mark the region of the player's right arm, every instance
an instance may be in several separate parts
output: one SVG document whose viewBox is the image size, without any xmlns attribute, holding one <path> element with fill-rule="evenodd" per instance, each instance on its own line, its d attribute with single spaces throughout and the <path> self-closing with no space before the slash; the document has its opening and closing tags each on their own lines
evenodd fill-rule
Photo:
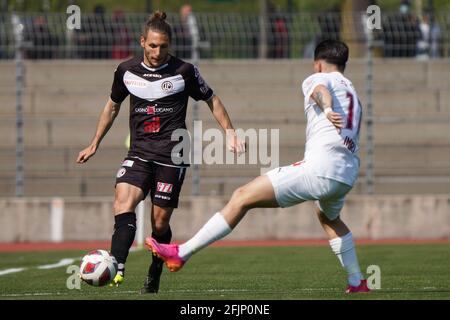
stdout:
<svg viewBox="0 0 450 320">
<path fill-rule="evenodd" d="M 119 112 L 121 104 L 129 94 L 128 90 L 123 81 L 123 77 L 126 70 L 122 62 L 116 69 L 114 73 L 114 79 L 111 90 L 111 94 L 99 118 L 95 135 L 90 145 L 80 152 L 77 158 L 77 163 L 84 163 L 95 154 L 102 140 L 112 125 Z"/>
<path fill-rule="evenodd" d="M 120 103 L 115 102 L 109 98 L 100 116 L 97 126 L 96 133 L 89 146 L 79 152 L 77 159 L 77 163 L 81 164 L 86 162 L 91 157 L 95 154 L 102 140 L 112 125 L 120 110 Z"/>
<path fill-rule="evenodd" d="M 332 105 L 333 99 L 328 89 L 324 85 L 320 84 L 314 88 L 311 97 L 316 103 L 324 112 L 329 121 L 336 127 L 340 129 L 343 128 L 343 121 L 342 116 L 338 113 L 332 111 Z"/>
</svg>

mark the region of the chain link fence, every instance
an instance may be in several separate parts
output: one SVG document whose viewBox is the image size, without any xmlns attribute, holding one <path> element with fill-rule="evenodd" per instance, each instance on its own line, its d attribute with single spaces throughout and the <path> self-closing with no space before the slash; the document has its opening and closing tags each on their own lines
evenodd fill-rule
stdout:
<svg viewBox="0 0 450 320">
<path fill-rule="evenodd" d="M 362 14 L 343 16 L 338 13 L 316 13 L 272 14 L 265 17 L 253 14 L 196 13 L 200 37 L 200 59 L 286 59 L 311 58 L 316 43 L 326 38 L 342 39 L 349 44 L 351 52 L 367 59 L 367 65 L 359 64 L 355 72 L 362 90 L 362 83 L 366 86 L 366 122 L 367 132 L 365 144 L 367 193 L 371 192 L 375 180 L 379 192 L 398 192 L 396 188 L 404 192 L 442 192 L 448 189 L 450 179 L 448 161 L 443 160 L 450 152 L 448 140 L 440 141 L 446 137 L 441 122 L 448 123 L 447 86 L 445 67 L 449 60 L 437 59 L 423 64 L 413 61 L 393 59 L 390 63 L 405 65 L 404 69 L 396 69 L 406 81 L 392 82 L 389 68 L 382 68 L 386 82 L 373 84 L 372 53 L 379 57 L 429 58 L 449 56 L 450 11 L 433 17 L 424 15 L 422 19 L 409 15 L 382 13 L 381 30 L 375 30 L 367 39 Z M 81 141 L 64 143 L 64 149 L 51 140 L 67 130 L 80 130 L 89 119 L 95 121 L 91 114 L 82 114 L 78 118 L 69 113 L 46 119 L 47 113 L 38 114 L 39 109 L 53 102 L 60 92 L 48 87 L 34 86 L 24 96 L 24 122 L 33 135 L 40 138 L 38 142 L 51 147 L 48 151 L 35 146 L 29 140 L 25 156 L 19 144 L 25 142 L 17 130 L 16 167 L 23 170 L 23 177 L 15 178 L 20 183 L 26 180 L 25 195 L 88 195 L 95 191 L 100 195 L 109 194 L 110 190 L 98 187 L 109 185 L 116 164 L 108 164 L 113 167 L 96 169 L 96 176 L 86 176 L 72 169 L 69 158 L 78 151 Z M 81 30 L 68 30 L 66 24 L 68 16 L 64 14 L 19 14 L 20 22 L 23 26 L 24 54 L 25 59 L 122 59 L 143 53 L 139 41 L 142 26 L 147 18 L 147 14 L 127 14 L 117 12 L 109 15 L 81 14 Z M 377 134 L 382 133 L 387 123 L 397 123 L 411 134 L 423 130 L 425 137 L 413 136 L 419 139 L 416 144 L 405 143 L 400 149 L 399 158 L 400 166 L 390 158 L 373 160 L 373 123 L 378 124 Z M 181 16 L 177 14 L 168 14 L 173 29 L 172 54 L 193 61 L 189 28 L 183 24 Z M 203 192 L 229 193 L 232 186 L 243 183 L 248 177 L 237 170 L 235 176 L 219 171 L 202 178 Z M 12 194 L 14 143 L 5 138 L 4 146 L 0 146 L 0 188 L 5 196 Z M 10 136 L 11 122 L 22 113 L 21 99 L 11 99 L 12 82 L 8 79 L 0 89 L 4 92 L 0 128 Z M 0 59 L 15 59 L 16 50 L 11 14 L 0 14 Z M 372 90 L 377 87 L 377 106 L 393 105 L 393 112 L 371 116 Z M 422 151 L 424 163 L 434 159 L 428 170 L 413 163 L 402 172 L 403 162 Z M 26 78 L 19 71 L 16 76 L 16 95 L 21 96 Z M 388 155 L 394 148 L 389 140 L 382 140 L 383 149 L 378 154 Z M 226 84 L 229 98 L 241 91 Z M 389 59 L 378 59 L 377 69 L 389 63 Z M 88 61 L 70 61 L 70 65 L 83 66 Z M 400 117 L 396 108 L 404 108 L 409 111 Z M 18 112 L 13 116 L 12 100 L 16 102 Z M 3 70 L 10 70 L 11 61 L 5 61 Z M 256 61 L 258 65 L 274 65 L 269 61 Z M 248 65 L 251 61 L 226 61 Z M 70 94 L 63 89 L 63 93 L 69 95 L 70 102 L 77 93 Z M 105 160 L 119 153 L 115 148 Z M 291 64 L 291 61 L 278 61 L 277 65 Z M 118 62 L 104 61 L 113 68 Z M 257 90 L 268 91 L 272 88 L 263 86 Z M 404 172 L 413 167 L 415 176 L 410 178 L 411 171 Z M 435 150 L 439 150 L 439 156 L 430 156 Z M 49 65 L 46 61 L 33 67 Z M 17 128 L 22 128 L 22 121 L 17 121 Z M 361 193 L 363 189 L 357 187 L 355 192 Z M 81 104 L 71 102 L 75 108 Z M 413 113 L 420 108 L 422 113 Z M 420 149 L 430 143 L 429 148 Z M 212 190 L 211 185 L 220 186 Z"/>
<path fill-rule="evenodd" d="M 359 23 L 362 13 L 344 17 L 339 13 L 278 13 L 262 17 L 254 14 L 196 13 L 201 42 L 200 59 L 303 58 L 311 58 L 316 42 L 326 38 L 339 38 L 347 42 L 364 45 L 365 41 L 363 22 Z M 52 14 L 24 13 L 19 16 L 24 26 L 25 44 L 25 59 L 124 59 L 129 56 L 142 53 L 139 42 L 142 27 L 148 16 L 144 14 L 126 13 L 119 11 L 112 14 L 81 14 L 81 29 L 68 30 L 66 26 L 67 14 Z M 443 12 L 433 15 L 424 15 L 421 19 L 411 14 L 388 13 L 382 12 L 382 29 L 375 31 L 375 47 L 377 56 L 392 57 L 448 57 L 450 53 L 449 41 L 450 27 L 450 12 Z M 189 59 L 191 53 L 189 33 L 180 15 L 175 13 L 167 15 L 174 32 L 172 43 L 173 54 L 181 58 Z M 3 12 L 0 16 L 0 59 L 12 59 L 14 55 L 14 38 L 11 23 L 11 15 Z"/>
</svg>

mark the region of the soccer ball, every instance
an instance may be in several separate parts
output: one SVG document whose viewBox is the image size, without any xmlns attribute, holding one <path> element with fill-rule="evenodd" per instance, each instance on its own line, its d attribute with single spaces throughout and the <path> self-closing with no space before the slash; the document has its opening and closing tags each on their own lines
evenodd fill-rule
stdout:
<svg viewBox="0 0 450 320">
<path fill-rule="evenodd" d="M 115 257 L 111 255 L 108 251 L 104 250 L 94 250 L 85 255 L 82 259 L 80 267 L 80 275 L 81 279 L 90 285 L 95 286 L 103 286 L 107 284 L 112 281 L 115 276 L 117 272 L 118 265 Z"/>
</svg>

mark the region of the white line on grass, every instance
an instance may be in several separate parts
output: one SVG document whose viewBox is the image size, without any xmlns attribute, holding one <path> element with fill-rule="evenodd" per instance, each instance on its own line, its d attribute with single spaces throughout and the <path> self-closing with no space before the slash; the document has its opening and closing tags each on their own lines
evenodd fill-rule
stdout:
<svg viewBox="0 0 450 320">
<path fill-rule="evenodd" d="M 61 267 L 66 266 L 72 264 L 75 260 L 76 259 L 66 258 L 59 261 L 60 262 L 53 264 L 43 265 L 36 267 L 39 269 L 52 269 Z"/>
<path fill-rule="evenodd" d="M 26 268 L 12 268 L 8 269 L 2 270 L 0 272 L 0 276 L 12 273 L 20 272 L 26 270 Z"/>
<path fill-rule="evenodd" d="M 35 267 L 42 270 L 57 268 L 69 265 L 73 263 L 74 263 L 74 261 L 82 259 L 79 257 L 75 257 L 77 258 L 65 258 L 54 264 L 52 264 L 39 266 Z M 6 275 L 7 274 L 20 272 L 25 270 L 28 268 L 9 268 L 11 269 L 0 270 L 0 276 Z M 132 247 L 131 249 L 130 247 L 130 252 L 138 252 L 144 249 L 143 247 Z"/>
</svg>

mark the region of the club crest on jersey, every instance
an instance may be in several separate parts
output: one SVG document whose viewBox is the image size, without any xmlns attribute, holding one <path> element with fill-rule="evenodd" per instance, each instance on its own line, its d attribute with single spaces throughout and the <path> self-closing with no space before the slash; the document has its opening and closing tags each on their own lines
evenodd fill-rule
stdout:
<svg viewBox="0 0 450 320">
<path fill-rule="evenodd" d="M 120 168 L 117 173 L 116 177 L 119 178 L 123 176 L 126 172 L 126 169 L 124 168 Z"/>
<path fill-rule="evenodd" d="M 157 185 L 157 191 L 160 192 L 167 193 L 171 193 L 174 185 L 167 183 L 158 182 Z"/>
<path fill-rule="evenodd" d="M 161 85 L 161 89 L 166 92 L 171 91 L 173 88 L 173 83 L 169 81 L 164 81 Z"/>
</svg>

